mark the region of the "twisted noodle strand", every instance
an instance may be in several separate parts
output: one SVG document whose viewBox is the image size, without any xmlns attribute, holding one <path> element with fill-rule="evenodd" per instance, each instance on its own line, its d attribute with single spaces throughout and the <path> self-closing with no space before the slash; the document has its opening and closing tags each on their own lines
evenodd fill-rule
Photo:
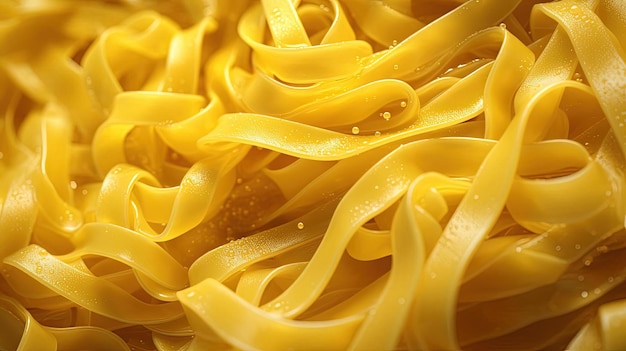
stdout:
<svg viewBox="0 0 626 351">
<path fill-rule="evenodd" d="M 0 350 L 458 350 L 537 349 L 626 350 L 625 228 L 626 74 L 626 7 L 621 0 L 500 1 L 362 0 L 130 1 L 17 0 L 0 4 Z"/>
</svg>

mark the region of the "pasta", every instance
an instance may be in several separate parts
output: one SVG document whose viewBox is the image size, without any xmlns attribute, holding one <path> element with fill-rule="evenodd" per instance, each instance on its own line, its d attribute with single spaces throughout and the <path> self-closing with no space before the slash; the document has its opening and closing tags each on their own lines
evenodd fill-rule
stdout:
<svg viewBox="0 0 626 351">
<path fill-rule="evenodd" d="M 0 3 L 0 348 L 4 350 L 538 350 L 626 350 L 626 254 L 625 194 L 626 114 L 626 3 L 621 0 L 500 1 L 363 0 L 129 1 L 16 0 Z"/>
</svg>

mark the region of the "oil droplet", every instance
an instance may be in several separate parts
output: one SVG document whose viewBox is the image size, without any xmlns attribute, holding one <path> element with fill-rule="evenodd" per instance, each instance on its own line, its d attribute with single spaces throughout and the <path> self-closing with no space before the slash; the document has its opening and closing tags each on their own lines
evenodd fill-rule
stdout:
<svg viewBox="0 0 626 351">
<path fill-rule="evenodd" d="M 480 195 L 477 194 L 473 195 L 473 199 L 476 200 L 480 199 L 479 198 L 479 196 Z"/>
<path fill-rule="evenodd" d="M 555 248 L 555 249 L 557 252 L 561 251 L 561 246 L 559 245 L 558 244 Z"/>
<path fill-rule="evenodd" d="M 504 23 L 500 23 L 499 26 L 501 29 L 506 29 L 506 24 Z"/>
<path fill-rule="evenodd" d="M 387 111 L 386 111 L 384 112 L 383 113 L 383 118 L 388 121 L 391 117 L 391 113 Z"/>
<path fill-rule="evenodd" d="M 405 304 L 406 300 L 405 298 L 399 298 L 398 300 L 398 304 L 402 305 Z"/>
<path fill-rule="evenodd" d="M 297 228 L 301 230 L 304 229 L 304 223 L 302 222 L 298 222 L 297 224 Z"/>
<path fill-rule="evenodd" d="M 579 275 L 577 278 L 577 280 L 581 282 L 584 281 L 584 277 L 583 275 Z"/>
<path fill-rule="evenodd" d="M 396 64 L 394 64 L 393 68 L 394 70 L 398 70 L 399 68 L 400 67 Z"/>
<path fill-rule="evenodd" d="M 579 244 L 575 244 L 575 248 L 576 250 L 580 250 L 581 249 L 581 245 Z"/>
<path fill-rule="evenodd" d="M 359 127 L 355 126 L 353 126 L 352 129 L 352 134 L 356 135 L 359 134 L 360 130 Z"/>
<path fill-rule="evenodd" d="M 392 42 L 392 46 L 396 46 L 398 44 L 397 40 L 394 39 Z"/>
<path fill-rule="evenodd" d="M 582 291 L 581 293 L 581 297 L 583 298 L 587 298 L 589 294 L 588 293 L 587 291 Z"/>
<path fill-rule="evenodd" d="M 522 248 L 519 246 L 518 246 L 515 248 L 516 252 L 521 253 L 522 252 Z"/>
<path fill-rule="evenodd" d="M 380 136 L 381 134 L 381 132 L 379 131 L 375 131 L 374 135 L 376 136 Z"/>
<path fill-rule="evenodd" d="M 579 82 L 583 82 L 583 80 L 580 73 L 576 72 L 577 73 L 574 73 L 573 77 L 575 81 Z"/>
<path fill-rule="evenodd" d="M 404 108 L 407 106 L 407 105 L 406 101 L 401 101 L 400 104 L 401 107 Z"/>
</svg>

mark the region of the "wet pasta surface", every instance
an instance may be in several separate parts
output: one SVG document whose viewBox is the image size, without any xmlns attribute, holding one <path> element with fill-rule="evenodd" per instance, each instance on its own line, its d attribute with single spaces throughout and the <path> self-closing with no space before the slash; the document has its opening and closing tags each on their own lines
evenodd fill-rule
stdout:
<svg viewBox="0 0 626 351">
<path fill-rule="evenodd" d="M 623 326 L 626 322 L 624 168 L 626 142 L 626 5 L 622 0 L 500 1 L 493 0 L 449 1 L 414 0 L 106 1 L 23 0 L 0 3 L 0 350 L 456 350 L 536 349 L 611 350 L 626 348 Z"/>
</svg>

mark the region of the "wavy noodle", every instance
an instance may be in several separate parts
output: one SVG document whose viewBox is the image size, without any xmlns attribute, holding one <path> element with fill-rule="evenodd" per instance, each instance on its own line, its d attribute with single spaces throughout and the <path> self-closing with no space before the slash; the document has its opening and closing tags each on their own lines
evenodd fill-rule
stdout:
<svg viewBox="0 0 626 351">
<path fill-rule="evenodd" d="M 622 0 L 500 1 L 360 0 L 138 1 L 18 1 L 0 3 L 0 350 L 456 350 L 535 349 L 626 350 L 625 228 L 626 74 L 626 6 Z"/>
</svg>

